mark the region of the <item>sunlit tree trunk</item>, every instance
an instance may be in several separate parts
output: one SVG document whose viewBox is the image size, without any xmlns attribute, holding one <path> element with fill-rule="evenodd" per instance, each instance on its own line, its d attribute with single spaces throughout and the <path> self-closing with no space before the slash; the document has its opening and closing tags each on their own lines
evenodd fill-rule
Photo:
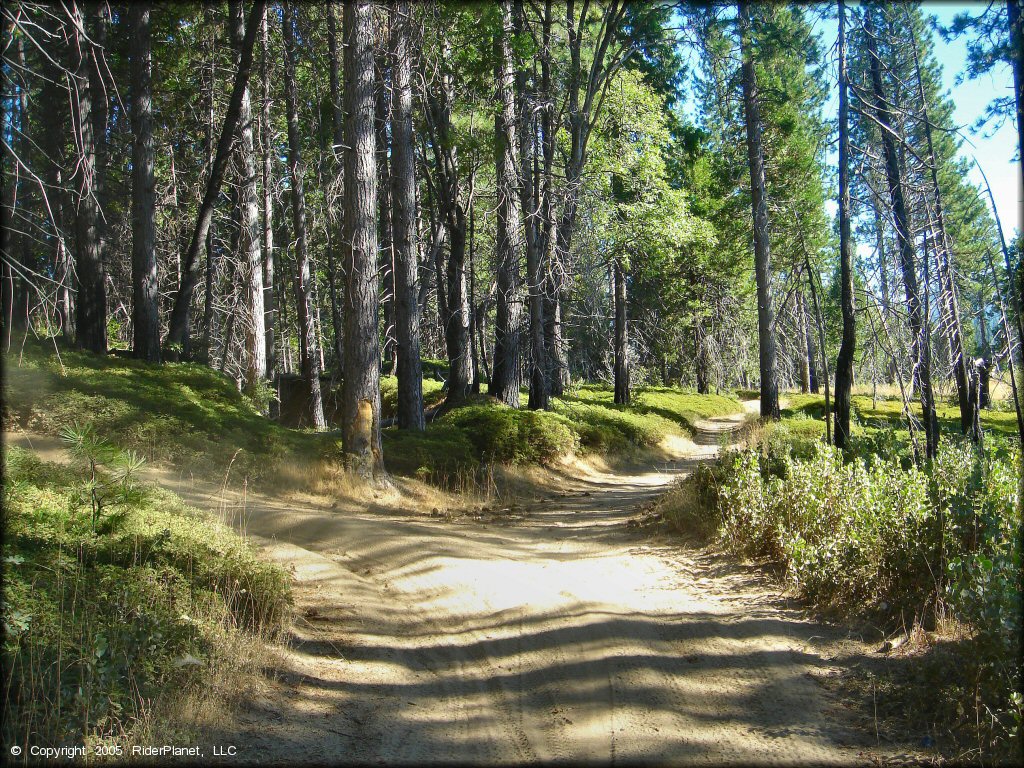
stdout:
<svg viewBox="0 0 1024 768">
<path fill-rule="evenodd" d="M 505 0 L 501 7 L 503 25 L 495 39 L 496 54 L 495 75 L 500 109 L 495 112 L 495 155 L 497 186 L 496 281 L 495 342 L 493 372 L 488 392 L 498 400 L 514 408 L 518 408 L 521 370 L 520 354 L 523 316 L 522 305 L 522 282 L 519 265 L 524 244 L 520 188 L 522 182 L 518 168 L 518 142 L 514 82 L 515 77 L 510 38 L 513 33 L 510 2 Z"/>
<path fill-rule="evenodd" d="M 749 6 L 748 2 L 739 2 L 739 11 L 741 26 L 741 46 L 743 50 L 741 73 L 748 150 L 753 216 L 753 234 L 755 257 L 755 272 L 757 288 L 760 380 L 760 411 L 763 418 L 780 419 L 780 413 L 778 393 L 774 310 L 772 304 L 769 229 L 759 96 L 752 51 Z"/>
<path fill-rule="evenodd" d="M 243 263 L 246 295 L 246 319 L 244 336 L 246 356 L 243 385 L 253 388 L 266 377 L 267 369 L 263 284 L 263 264 L 253 118 L 250 95 L 250 90 L 247 86 L 243 92 L 240 106 L 238 131 L 237 161 L 240 177 L 240 228 L 239 249 Z M 241 0 L 232 0 L 230 4 L 232 37 L 236 52 L 240 54 L 244 33 L 244 18 Z"/>
<path fill-rule="evenodd" d="M 391 217 L 392 213 L 389 157 L 390 144 L 388 133 L 391 105 L 391 91 L 388 81 L 388 58 L 386 49 L 381 49 L 377 54 L 376 123 L 376 138 L 378 179 L 378 222 L 379 244 L 379 268 L 382 282 L 383 348 L 384 371 L 393 376 L 396 356 L 396 341 L 394 327 L 394 263 L 392 225 Z M 381 35 L 387 34 L 384 28 Z"/>
<path fill-rule="evenodd" d="M 378 333 L 379 286 L 377 272 L 377 235 L 375 217 L 377 209 L 377 178 L 374 123 L 375 111 L 375 83 L 372 41 L 374 37 L 373 5 L 365 0 L 345 3 L 343 13 L 345 94 L 344 143 L 345 147 L 343 267 L 346 271 L 346 300 L 342 405 L 342 432 L 343 448 L 352 471 L 366 478 L 381 478 L 384 474 L 380 429 L 380 349 Z"/>
</svg>

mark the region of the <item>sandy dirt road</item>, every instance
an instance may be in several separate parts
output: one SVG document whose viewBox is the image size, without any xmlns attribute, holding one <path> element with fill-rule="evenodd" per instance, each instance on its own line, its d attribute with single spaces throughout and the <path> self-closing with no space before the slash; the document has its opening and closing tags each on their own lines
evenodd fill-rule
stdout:
<svg viewBox="0 0 1024 768">
<path fill-rule="evenodd" d="M 777 588 L 730 560 L 636 531 L 626 523 L 680 473 L 715 455 L 723 434 L 743 421 L 737 416 L 704 424 L 689 457 L 638 475 L 580 473 L 556 493 L 492 522 L 382 512 L 344 513 L 251 497 L 246 500 L 245 527 L 274 559 L 295 569 L 297 616 L 289 646 L 276 651 L 277 678 L 204 742 L 236 745 L 239 760 L 264 763 L 479 764 L 565 761 L 601 764 L 860 764 L 872 761 L 871 740 L 848 724 L 852 719 L 816 679 L 833 671 L 829 660 L 839 637 L 836 631 L 811 622 L 779 599 Z M 194 503 L 204 502 L 194 485 L 173 488 Z"/>
</svg>

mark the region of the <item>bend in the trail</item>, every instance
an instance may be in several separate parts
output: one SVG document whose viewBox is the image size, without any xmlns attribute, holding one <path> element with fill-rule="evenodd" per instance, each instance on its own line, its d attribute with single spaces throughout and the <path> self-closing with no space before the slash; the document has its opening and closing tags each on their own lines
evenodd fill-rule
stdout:
<svg viewBox="0 0 1024 768">
<path fill-rule="evenodd" d="M 251 703 L 207 736 L 210 744 L 236 744 L 236 760 L 277 763 L 469 764 L 522 762 L 812 764 L 869 762 L 866 738 L 849 725 L 850 717 L 815 679 L 836 672 L 828 660 L 841 636 L 786 606 L 752 568 L 627 527 L 627 521 L 680 473 L 715 455 L 724 435 L 742 424 L 742 415 L 701 424 L 689 455 L 640 474 L 582 473 L 540 500 L 523 501 L 500 518 L 445 520 L 424 515 L 390 514 L 383 508 L 344 513 L 251 496 L 234 522 L 260 541 L 270 556 L 296 570 L 297 615 L 290 644 L 276 653 L 276 677 Z M 208 489 L 187 482 L 175 488 L 193 503 L 212 504 Z"/>
</svg>

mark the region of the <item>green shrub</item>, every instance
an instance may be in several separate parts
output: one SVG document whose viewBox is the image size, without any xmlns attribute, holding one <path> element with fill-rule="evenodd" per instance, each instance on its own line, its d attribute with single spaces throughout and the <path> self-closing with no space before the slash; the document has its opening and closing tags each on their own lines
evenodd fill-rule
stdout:
<svg viewBox="0 0 1024 768">
<path fill-rule="evenodd" d="M 397 376 L 381 376 L 381 419 L 396 418 L 398 397 Z M 422 384 L 424 407 L 431 408 L 439 404 L 444 398 L 443 382 L 432 378 L 424 378 Z"/>
<path fill-rule="evenodd" d="M 86 460 L 73 467 L 42 463 L 32 454 L 12 446 L 4 452 L 3 528 L 5 581 L 3 586 L 5 743 L 46 746 L 98 738 L 125 738 L 152 710 L 152 703 L 208 681 L 213 664 L 239 664 L 238 658 L 223 656 L 221 639 L 225 633 L 273 634 L 280 626 L 290 600 L 287 574 L 263 560 L 231 531 L 161 489 L 134 488 L 132 493 L 108 495 L 105 514 L 97 522 L 89 498 L 96 482 L 107 483 L 112 479 L 101 467 L 94 469 Z"/>
<path fill-rule="evenodd" d="M 409 476 L 420 475 L 427 479 L 438 477 L 450 477 L 461 470 L 474 471 L 478 462 L 474 446 L 463 432 L 456 426 L 439 422 L 427 424 L 425 431 L 421 432 L 402 430 L 392 427 L 382 431 L 384 460 L 389 471 Z"/>
<path fill-rule="evenodd" d="M 479 404 L 466 406 L 453 410 L 441 417 L 439 423 L 459 429 L 472 444 L 477 455 L 485 462 L 512 464 L 549 464 L 558 457 L 572 453 L 577 446 L 576 437 L 567 420 L 558 414 L 548 412 L 514 409 L 494 401 L 489 401 Z"/>
<path fill-rule="evenodd" d="M 771 430 L 757 446 L 729 457 L 723 479 L 704 499 L 703 518 L 718 522 L 720 539 L 737 553 L 777 564 L 803 595 L 819 607 L 848 612 L 868 611 L 891 626 L 929 625 L 941 616 L 955 619 L 970 629 L 969 674 L 956 679 L 972 679 L 975 690 L 946 692 L 950 696 L 976 696 L 977 712 L 985 713 L 995 741 L 1019 730 L 1021 699 L 1014 696 L 1021 673 L 1021 516 L 1018 495 L 1019 448 L 993 437 L 984 455 L 966 440 L 945 439 L 935 460 L 923 470 L 909 462 L 905 445 L 883 430 L 858 445 L 846 460 L 840 451 L 820 443 L 811 444 L 809 456 L 784 428 Z"/>
</svg>

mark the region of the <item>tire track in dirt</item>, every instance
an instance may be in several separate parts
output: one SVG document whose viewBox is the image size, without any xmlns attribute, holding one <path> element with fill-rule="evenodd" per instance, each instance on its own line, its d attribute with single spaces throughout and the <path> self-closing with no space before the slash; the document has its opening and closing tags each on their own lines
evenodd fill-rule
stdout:
<svg viewBox="0 0 1024 768">
<path fill-rule="evenodd" d="M 698 764 L 863 764 L 876 757 L 810 673 L 827 667 L 828 644 L 843 637 L 782 605 L 775 591 L 749 570 L 707 552 L 656 540 L 625 525 L 639 508 L 699 462 L 713 457 L 723 436 L 742 424 L 742 415 L 703 424 L 686 458 L 658 471 L 627 475 L 596 472 L 567 474 L 561 493 L 540 503 L 524 501 L 525 515 L 500 525 L 397 514 L 380 508 L 343 513 L 249 494 L 242 524 L 272 558 L 295 569 L 297 614 L 290 645 L 276 649 L 273 665 L 278 673 L 243 709 L 200 740 L 205 744 L 235 743 L 242 761 L 258 763 L 479 764 L 536 762 Z M 213 506 L 209 487 L 156 477 L 197 505 Z"/>
</svg>

